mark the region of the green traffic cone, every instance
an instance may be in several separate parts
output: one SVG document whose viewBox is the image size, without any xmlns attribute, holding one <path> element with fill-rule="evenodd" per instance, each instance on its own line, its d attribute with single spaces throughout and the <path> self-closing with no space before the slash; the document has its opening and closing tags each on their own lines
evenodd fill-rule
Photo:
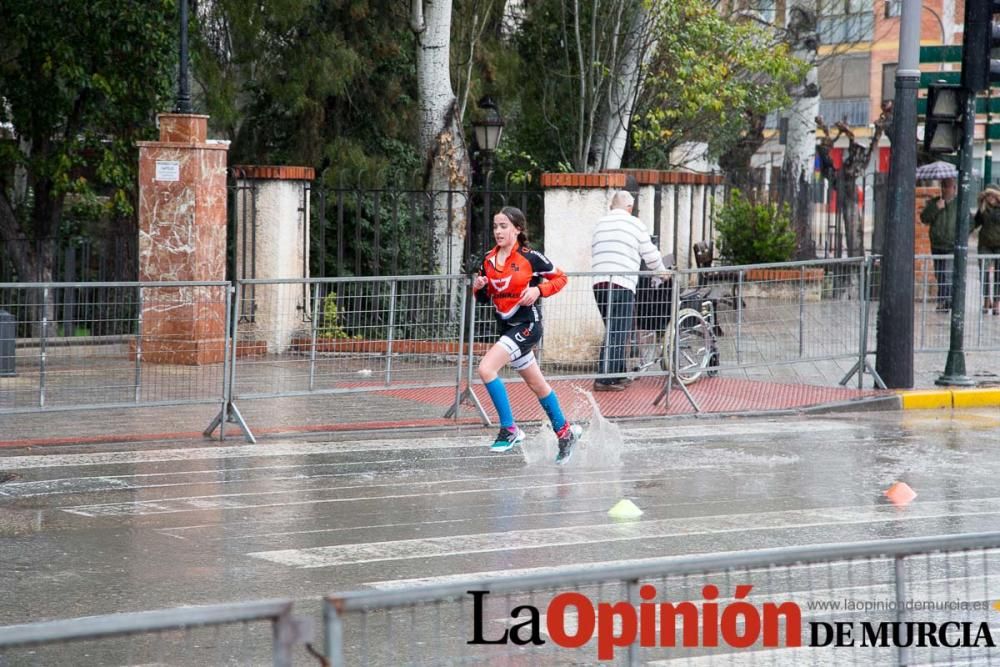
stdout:
<svg viewBox="0 0 1000 667">
<path fill-rule="evenodd" d="M 617 503 L 608 511 L 608 515 L 613 518 L 637 518 L 643 514 L 642 510 L 635 505 L 631 500 L 623 499 Z"/>
</svg>

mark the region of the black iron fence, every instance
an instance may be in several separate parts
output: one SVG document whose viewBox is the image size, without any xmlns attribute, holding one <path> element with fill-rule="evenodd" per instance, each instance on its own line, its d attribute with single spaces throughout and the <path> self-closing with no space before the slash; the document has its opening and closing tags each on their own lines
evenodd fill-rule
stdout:
<svg viewBox="0 0 1000 667">
<path fill-rule="evenodd" d="M 22 239 L 6 243 L 0 241 L 0 283 L 99 283 L 136 281 L 138 272 L 138 234 L 133 232 L 104 236 L 77 236 L 42 239 Z M 133 304 L 115 298 L 115 290 L 104 285 L 47 291 L 30 289 L 9 291 L 0 305 L 0 310 L 8 313 L 29 312 L 35 323 L 31 328 L 19 316 L 16 336 L 21 337 L 38 336 L 41 321 L 51 323 L 47 336 L 70 337 L 106 336 L 123 334 L 120 323 L 134 316 L 136 311 Z"/>
<path fill-rule="evenodd" d="M 132 281 L 137 280 L 138 266 L 138 240 L 136 231 L 131 231 L 101 236 L 73 236 L 57 238 L 21 239 L 11 242 L 0 241 L 0 282 L 65 282 Z M 51 262 L 47 268 L 38 258 L 51 257 Z M 26 263 L 18 263 L 17 257 L 29 258 Z M 33 267 L 27 270 L 22 267 L 26 264 Z"/>
<path fill-rule="evenodd" d="M 515 205 L 526 212 L 533 244 L 539 246 L 543 243 L 544 197 L 541 190 L 495 190 L 484 188 L 431 192 L 419 190 L 375 189 L 352 187 L 325 188 L 313 187 L 310 225 L 311 247 L 311 276 L 330 277 L 431 274 L 438 272 L 442 242 L 455 246 L 462 257 L 450 265 L 468 269 L 492 244 L 491 217 L 505 205 Z M 444 237 L 435 238 L 435 228 L 441 218 L 447 221 Z"/>
<path fill-rule="evenodd" d="M 874 254 L 880 253 L 887 213 L 888 193 L 888 173 L 868 173 L 855 178 L 841 177 L 830 179 L 822 177 L 818 172 L 799 181 L 799 195 L 811 204 L 808 208 L 811 253 L 814 257 L 823 259 L 862 255 L 866 252 Z M 779 167 L 757 169 L 751 177 L 741 180 L 727 179 L 725 191 L 729 192 L 734 188 L 747 192 L 757 201 L 765 201 L 776 204 L 790 203 L 795 194 Z"/>
<path fill-rule="evenodd" d="M 492 243 L 491 223 L 493 214 L 506 205 L 518 206 L 527 213 L 533 246 L 539 246 L 543 243 L 544 196 L 540 189 L 493 188 L 492 181 L 469 189 L 434 191 L 394 186 L 374 187 L 366 184 L 329 186 L 315 183 L 305 189 L 300 209 L 309 213 L 308 275 L 315 277 L 343 277 L 435 274 L 445 265 L 454 271 L 467 269 Z M 234 180 L 229 184 L 229 258 L 227 279 L 255 279 L 255 233 L 258 220 L 254 180 Z"/>
<path fill-rule="evenodd" d="M 309 213 L 309 276 L 334 277 L 432 274 L 441 266 L 441 236 L 435 239 L 435 226 L 441 219 L 447 220 L 446 240 L 461 256 L 449 266 L 466 270 L 492 245 L 491 218 L 503 205 L 516 205 L 527 213 L 532 244 L 543 249 L 544 192 L 539 188 L 523 188 L 497 179 L 468 189 L 432 192 L 412 188 L 338 184 L 335 188 L 316 183 L 305 190 Z M 110 235 L 18 240 L 12 243 L 0 242 L 0 282 L 125 282 L 138 280 L 138 246 L 136 231 Z M 845 257 L 853 248 L 849 238 L 860 239 L 860 252 L 880 253 L 888 201 L 887 173 L 869 173 L 854 179 L 827 180 L 817 174 L 807 181 L 812 249 L 816 258 Z M 257 224 L 251 186 L 238 186 L 234 180 L 229 187 L 229 257 L 227 279 L 253 279 L 253 234 Z M 701 200 L 703 236 L 712 236 L 718 206 L 736 186 L 770 202 L 785 202 L 790 192 L 779 168 L 757 168 L 748 179 L 728 179 Z M 673 228 L 679 228 L 698 216 L 675 205 Z M 235 275 L 236 256 L 241 253 L 247 273 Z M 243 247 L 236 247 L 237 225 L 244 225 Z M 19 254 L 36 260 L 27 264 L 14 261 Z M 660 210 L 657 201 L 642 204 Z M 47 262 L 36 261 L 38 257 L 52 258 Z"/>
</svg>

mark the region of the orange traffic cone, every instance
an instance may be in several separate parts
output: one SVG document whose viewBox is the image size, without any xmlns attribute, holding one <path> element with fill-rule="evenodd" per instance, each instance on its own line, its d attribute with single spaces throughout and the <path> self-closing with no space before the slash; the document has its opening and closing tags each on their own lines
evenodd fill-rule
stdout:
<svg viewBox="0 0 1000 667">
<path fill-rule="evenodd" d="M 897 506 L 904 506 L 908 504 L 917 497 L 917 493 L 908 485 L 904 482 L 896 482 L 887 490 L 884 493 L 888 500 Z"/>
</svg>

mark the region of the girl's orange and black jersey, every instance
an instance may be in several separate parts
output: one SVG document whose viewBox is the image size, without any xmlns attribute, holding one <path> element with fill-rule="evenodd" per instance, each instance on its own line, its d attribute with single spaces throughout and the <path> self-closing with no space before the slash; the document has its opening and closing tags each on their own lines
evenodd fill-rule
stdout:
<svg viewBox="0 0 1000 667">
<path fill-rule="evenodd" d="M 553 264 L 547 257 L 536 251 L 516 244 L 503 266 L 498 266 L 496 258 L 499 248 L 495 247 L 487 254 L 480 269 L 480 274 L 488 279 L 487 284 L 474 295 L 481 302 L 492 301 L 499 321 L 509 324 L 516 324 L 541 320 L 538 302 L 529 307 L 518 306 L 519 302 L 525 289 L 529 287 L 538 287 L 542 297 L 548 297 L 560 291 L 567 284 L 567 278 L 564 272 Z"/>
</svg>

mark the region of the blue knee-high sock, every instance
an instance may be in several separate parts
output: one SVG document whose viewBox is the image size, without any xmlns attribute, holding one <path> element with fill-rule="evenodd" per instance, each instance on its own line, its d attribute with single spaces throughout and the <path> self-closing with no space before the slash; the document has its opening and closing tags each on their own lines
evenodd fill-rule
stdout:
<svg viewBox="0 0 1000 667">
<path fill-rule="evenodd" d="M 497 411 L 501 426 L 511 428 L 515 425 L 514 417 L 507 392 L 501 379 L 498 377 L 491 381 L 484 384 Z"/>
<path fill-rule="evenodd" d="M 564 416 L 558 399 L 554 391 L 550 391 L 548 395 L 543 398 L 538 398 L 543 409 L 549 418 L 553 428 L 557 432 L 565 426 L 566 420 Z"/>
</svg>

